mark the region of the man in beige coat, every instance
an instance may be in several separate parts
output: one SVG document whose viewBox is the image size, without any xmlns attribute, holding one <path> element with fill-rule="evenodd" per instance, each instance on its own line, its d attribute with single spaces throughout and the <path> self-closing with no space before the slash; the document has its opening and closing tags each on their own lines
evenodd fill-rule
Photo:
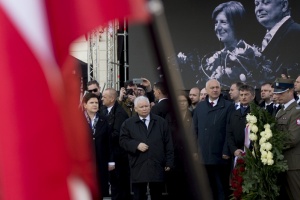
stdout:
<svg viewBox="0 0 300 200">
<path fill-rule="evenodd" d="M 299 199 L 300 195 L 300 108 L 294 98 L 294 81 L 291 79 L 277 79 L 274 84 L 274 94 L 278 98 L 279 103 L 283 105 L 283 109 L 279 110 L 276 116 L 276 119 L 278 123 L 279 130 L 287 132 L 289 135 L 289 140 L 286 144 L 286 148 L 284 152 L 284 156 L 287 161 L 288 165 L 288 170 L 285 177 L 285 188 L 289 198 L 294 200 Z"/>
</svg>

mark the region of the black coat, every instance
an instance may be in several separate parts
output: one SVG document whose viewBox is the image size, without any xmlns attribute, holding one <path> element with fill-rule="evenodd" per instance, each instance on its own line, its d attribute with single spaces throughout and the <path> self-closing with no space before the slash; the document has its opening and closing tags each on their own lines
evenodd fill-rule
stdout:
<svg viewBox="0 0 300 200">
<path fill-rule="evenodd" d="M 265 57 L 273 62 L 273 69 L 272 67 L 273 72 L 277 71 L 277 76 L 281 74 L 283 68 L 288 68 L 288 73 L 292 78 L 298 78 L 294 76 L 299 74 L 299 70 L 300 58 L 299 54 L 300 50 L 300 25 L 294 21 L 290 18 L 280 27 L 271 40 L 265 49 L 262 53 Z"/>
<path fill-rule="evenodd" d="M 259 105 L 260 107 L 268 111 L 268 113 L 272 115 L 273 111 L 273 103 L 269 104 L 270 105 L 265 106 L 265 101 L 262 101 Z"/>
<path fill-rule="evenodd" d="M 231 110 L 235 109 L 233 105 L 230 101 L 226 100 L 220 95 L 217 105 L 213 107 L 210 104 L 207 97 L 205 101 L 199 102 L 194 112 L 193 117 L 199 152 L 202 158 L 203 163 L 207 165 L 226 164 L 227 162 L 226 160 L 222 159 L 222 155 L 230 155 L 230 154 L 226 139 L 226 127 L 229 114 Z"/>
<path fill-rule="evenodd" d="M 241 114 L 241 110 L 240 109 L 232 111 L 229 118 L 227 126 L 227 139 L 229 148 L 232 156 L 233 156 L 235 151 L 238 149 L 244 150 L 245 131 L 246 123 L 246 116 L 250 111 L 250 107 L 249 105 L 244 114 Z"/>
<path fill-rule="evenodd" d="M 94 136 L 93 133 L 92 129 L 89 124 L 90 130 L 90 134 L 92 142 L 93 140 L 95 152 L 95 157 L 97 169 L 97 174 L 101 189 L 101 196 L 105 196 L 109 195 L 108 176 L 108 163 L 110 159 L 111 150 L 110 147 L 110 138 L 108 130 L 108 124 L 106 119 L 105 116 L 104 116 L 100 114 L 95 128 L 95 132 Z"/>
<path fill-rule="evenodd" d="M 120 131 L 122 123 L 128 118 L 128 116 L 126 112 L 120 104 L 116 101 L 110 112 L 106 117 L 108 122 L 109 128 L 109 132 L 111 141 L 111 150 L 112 150 L 111 154 L 110 161 L 115 162 L 117 162 L 125 153 L 125 151 L 120 147 L 119 142 Z M 104 107 L 105 110 L 108 108 Z"/>
<path fill-rule="evenodd" d="M 173 167 L 174 157 L 174 153 L 172 140 L 170 132 L 166 121 L 162 118 L 154 114 L 150 114 L 150 121 L 148 130 L 145 125 L 140 119 L 138 115 L 132 117 L 126 120 L 122 125 L 120 139 L 120 144 L 128 153 L 129 162 L 131 171 L 131 180 L 133 183 L 144 182 L 160 182 L 164 181 L 164 169 L 166 166 Z M 146 152 L 142 152 L 137 150 L 137 146 L 142 142 L 146 144 L 150 147 Z"/>
</svg>

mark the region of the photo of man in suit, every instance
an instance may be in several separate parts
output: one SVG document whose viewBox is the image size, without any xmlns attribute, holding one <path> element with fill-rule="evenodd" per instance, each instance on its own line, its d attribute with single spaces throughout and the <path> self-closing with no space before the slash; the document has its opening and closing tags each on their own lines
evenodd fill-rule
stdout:
<svg viewBox="0 0 300 200">
<path fill-rule="evenodd" d="M 262 54 L 268 59 L 272 60 L 272 69 L 273 73 L 277 75 L 282 72 L 286 70 L 289 75 L 299 74 L 299 70 L 300 58 L 298 54 L 300 50 L 300 25 L 294 21 L 291 17 L 291 8 L 289 0 L 255 0 L 255 14 L 258 21 L 262 26 L 266 28 L 267 32 L 262 42 Z"/>
</svg>

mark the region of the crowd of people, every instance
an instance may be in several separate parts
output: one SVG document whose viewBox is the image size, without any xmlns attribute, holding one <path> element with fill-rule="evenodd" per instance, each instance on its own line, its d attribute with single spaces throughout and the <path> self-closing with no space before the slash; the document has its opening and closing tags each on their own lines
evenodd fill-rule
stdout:
<svg viewBox="0 0 300 200">
<path fill-rule="evenodd" d="M 184 137 L 191 137 L 196 150 L 192 152 L 195 160 L 199 160 L 205 171 L 212 198 L 218 200 L 229 199 L 231 194 L 229 181 L 234 164 L 235 158 L 239 156 L 245 151 L 245 147 L 251 149 L 251 141 L 245 136 L 246 116 L 250 111 L 249 104 L 254 102 L 276 119 L 279 129 L 286 132 L 291 136 L 284 153 L 289 168 L 284 177 L 280 198 L 285 199 L 298 199 L 300 195 L 300 164 L 299 160 L 300 150 L 300 75 L 294 81 L 284 72 L 280 78 L 273 77 L 274 73 L 284 69 L 292 74 L 297 74 L 299 70 L 297 66 L 299 59 L 297 48 L 299 48 L 300 25 L 294 22 L 290 15 L 290 6 L 288 0 L 255 0 L 255 12 L 258 22 L 268 30 L 260 48 L 254 49 L 247 44 L 241 37 L 239 28 L 245 14 L 245 10 L 240 2 L 232 1 L 218 5 L 211 15 L 215 22 L 215 31 L 218 38 L 224 45 L 224 49 L 212 59 L 208 59 L 207 65 L 202 69 L 208 77 L 203 88 L 194 87 L 188 91 L 178 91 L 176 100 L 169 98 L 167 88 L 164 82 L 158 82 L 152 85 L 148 79 L 142 77 L 142 83 L 138 85 L 129 80 L 118 92 L 112 88 L 107 88 L 101 93 L 99 83 L 93 79 L 87 85 L 87 93 L 83 98 L 83 104 L 84 115 L 90 128 L 91 139 L 94 143 L 96 165 L 98 174 L 98 180 L 102 197 L 109 196 L 114 200 L 145 200 L 148 190 L 152 200 L 166 199 L 197 199 L 192 184 L 188 179 L 190 173 L 186 163 L 187 151 Z M 258 70 L 263 76 L 256 77 L 247 67 L 253 65 L 240 60 L 240 65 L 229 65 L 221 69 L 223 63 L 216 63 L 218 56 L 229 52 L 232 60 L 240 59 L 247 54 L 240 55 L 241 49 L 251 51 L 253 57 L 258 53 L 267 57 L 273 62 L 272 69 L 266 66 Z M 178 118 L 174 117 L 174 110 L 172 101 L 177 101 L 180 118 L 187 133 L 179 134 Z M 222 90 L 223 85 L 231 87 L 227 95 Z M 257 83 L 260 87 L 260 97 L 256 97 Z M 265 72 L 271 76 L 266 77 Z M 162 193 L 167 193 L 165 198 Z"/>
</svg>

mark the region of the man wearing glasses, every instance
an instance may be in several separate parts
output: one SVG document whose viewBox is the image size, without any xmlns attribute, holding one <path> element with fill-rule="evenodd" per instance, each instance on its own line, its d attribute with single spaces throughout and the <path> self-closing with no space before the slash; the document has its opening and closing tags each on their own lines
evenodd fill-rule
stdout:
<svg viewBox="0 0 300 200">
<path fill-rule="evenodd" d="M 87 85 L 87 90 L 89 93 L 93 93 L 97 95 L 98 97 L 99 107 L 99 111 L 102 105 L 102 99 L 101 101 L 102 97 L 101 88 L 99 84 L 96 80 L 92 80 L 88 82 Z"/>
</svg>

